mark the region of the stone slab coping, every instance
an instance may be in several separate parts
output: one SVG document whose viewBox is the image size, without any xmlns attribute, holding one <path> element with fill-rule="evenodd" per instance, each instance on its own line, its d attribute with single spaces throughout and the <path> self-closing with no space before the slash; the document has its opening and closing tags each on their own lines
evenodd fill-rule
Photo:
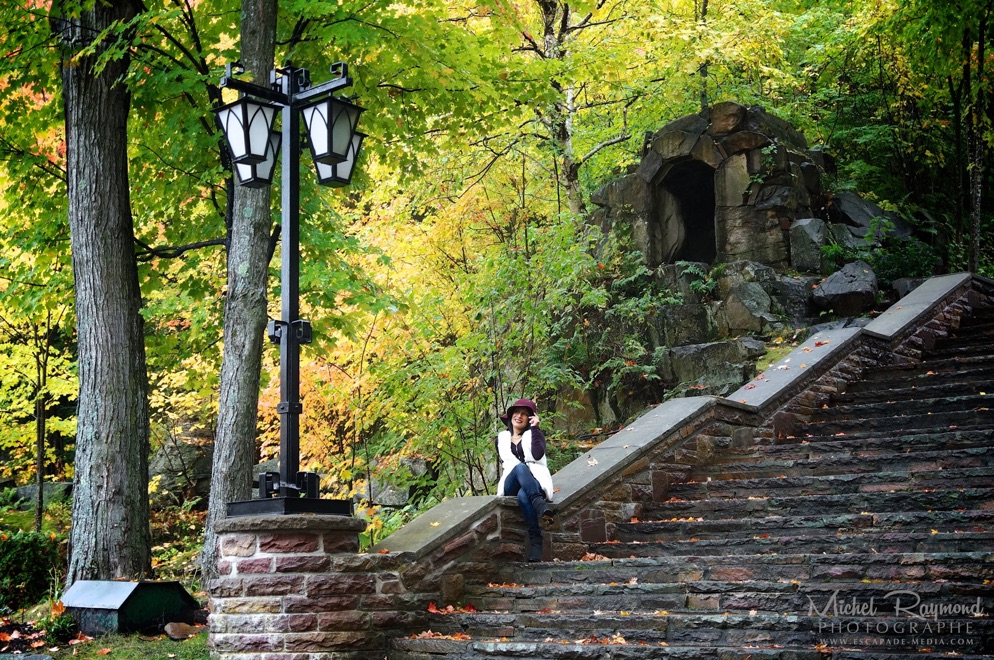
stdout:
<svg viewBox="0 0 994 660">
<path fill-rule="evenodd" d="M 947 275 L 932 277 L 913 290 L 864 327 L 864 332 L 872 336 L 888 340 L 898 337 L 912 327 L 919 325 L 922 318 L 930 314 L 934 306 L 968 284 L 973 276 L 969 273 L 958 273 Z"/>
<path fill-rule="evenodd" d="M 932 277 L 865 327 L 828 330 L 814 334 L 774 365 L 726 398 L 706 397 L 690 397 L 670 400 L 651 409 L 625 428 L 579 457 L 554 475 L 555 490 L 554 508 L 564 507 L 589 489 L 595 488 L 646 454 L 658 441 L 663 441 L 695 419 L 712 413 L 716 407 L 725 406 L 760 413 L 791 391 L 796 391 L 802 380 L 816 377 L 824 366 L 830 366 L 843 357 L 863 333 L 880 338 L 893 339 L 920 322 L 940 303 L 968 283 L 973 276 L 968 273 Z M 468 525 L 500 506 L 517 506 L 514 497 L 474 496 L 446 500 L 423 514 L 371 548 L 370 552 L 408 552 L 422 556 L 466 531 Z"/>
<path fill-rule="evenodd" d="M 220 533 L 233 532 L 297 532 L 301 531 L 322 532 L 340 531 L 347 532 L 363 532 L 367 526 L 367 522 L 362 519 L 339 515 L 307 514 L 295 514 L 293 515 L 267 515 L 230 517 L 219 520 L 215 525 L 215 530 Z"/>
<path fill-rule="evenodd" d="M 682 428 L 693 420 L 712 411 L 716 401 L 714 397 L 688 397 L 669 400 L 656 406 L 607 439 L 583 454 L 555 474 L 554 479 L 556 490 L 554 501 L 557 507 L 566 506 L 582 493 L 597 487 L 620 470 L 624 469 L 650 451 L 652 447 L 669 435 Z"/>
<path fill-rule="evenodd" d="M 797 388 L 798 381 L 818 372 L 822 364 L 832 364 L 846 354 L 862 332 L 862 328 L 845 328 L 822 331 L 814 334 L 783 358 L 727 397 L 727 401 L 744 406 L 751 410 L 762 410 L 775 402 L 784 394 Z"/>
<path fill-rule="evenodd" d="M 384 551 L 395 552 L 414 552 L 418 557 L 445 543 L 466 531 L 467 523 L 481 518 L 498 507 L 498 496 L 468 496 L 445 500 L 406 524 L 398 530 L 372 547 L 368 552 L 375 553 Z"/>
</svg>

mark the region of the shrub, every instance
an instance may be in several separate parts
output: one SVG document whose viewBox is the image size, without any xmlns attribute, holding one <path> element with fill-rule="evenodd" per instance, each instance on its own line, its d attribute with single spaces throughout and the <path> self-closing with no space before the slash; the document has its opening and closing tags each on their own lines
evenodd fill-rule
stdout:
<svg viewBox="0 0 994 660">
<path fill-rule="evenodd" d="M 13 508 L 22 500 L 17 495 L 17 490 L 14 488 L 7 488 L 3 489 L 0 489 L 0 510 Z"/>
<path fill-rule="evenodd" d="M 54 534 L 43 534 L 19 531 L 15 533 L 0 532 L 0 610 L 7 609 L 13 611 L 35 603 L 50 591 L 50 583 L 53 578 L 53 567 L 58 567 L 63 565 L 60 541 Z"/>
</svg>

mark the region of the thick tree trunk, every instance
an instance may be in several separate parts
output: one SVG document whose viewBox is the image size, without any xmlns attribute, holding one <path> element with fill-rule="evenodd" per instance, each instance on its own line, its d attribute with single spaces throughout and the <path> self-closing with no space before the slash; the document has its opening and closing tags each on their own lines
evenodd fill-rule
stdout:
<svg viewBox="0 0 994 660">
<path fill-rule="evenodd" d="M 79 386 L 74 493 L 67 585 L 81 579 L 139 578 L 150 573 L 150 539 L 147 496 L 149 436 L 148 387 L 128 182 L 127 129 L 130 95 L 122 79 L 129 65 L 126 56 L 107 63 L 101 70 L 96 68 L 97 55 L 74 57 L 108 26 L 133 16 L 136 8 L 129 0 L 107 0 L 69 19 L 59 19 L 59 3 L 53 8 L 52 25 L 65 49 L 61 66 L 66 130 L 69 214 L 75 285 L 79 358 Z"/>
<path fill-rule="evenodd" d="M 201 565 L 205 581 L 216 576 L 217 551 L 214 524 L 225 517 L 228 502 L 249 499 L 251 492 L 252 469 L 257 454 L 255 445 L 263 337 L 267 320 L 267 276 L 271 250 L 272 217 L 269 187 L 254 189 L 236 186 L 231 211 L 229 233 L 223 355 L 211 489 Z M 274 60 L 277 0 L 254 0 L 243 3 L 241 25 L 241 62 L 259 84 L 267 84 Z"/>
</svg>

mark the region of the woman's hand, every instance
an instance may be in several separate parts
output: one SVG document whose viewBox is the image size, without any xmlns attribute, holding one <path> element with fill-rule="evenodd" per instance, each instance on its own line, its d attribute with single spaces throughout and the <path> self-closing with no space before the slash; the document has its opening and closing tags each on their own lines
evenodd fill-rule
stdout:
<svg viewBox="0 0 994 660">
<path fill-rule="evenodd" d="M 539 426 L 540 421 L 538 416 L 537 415 L 533 415 L 529 417 L 529 422 L 530 426 L 537 427 Z"/>
</svg>

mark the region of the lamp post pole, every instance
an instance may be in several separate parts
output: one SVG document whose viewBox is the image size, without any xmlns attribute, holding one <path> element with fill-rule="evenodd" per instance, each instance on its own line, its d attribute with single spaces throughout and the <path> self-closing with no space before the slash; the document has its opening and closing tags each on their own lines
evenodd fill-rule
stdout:
<svg viewBox="0 0 994 660">
<path fill-rule="evenodd" d="M 301 113 L 309 108 L 308 135 L 321 184 L 343 185 L 348 183 L 363 136 L 354 130 L 361 108 L 333 99 L 331 93 L 351 84 L 345 64 L 340 63 L 331 68 L 338 78 L 311 88 L 308 70 L 290 67 L 273 70 L 269 88 L 233 78 L 234 65 L 229 64 L 220 85 L 266 101 L 245 103 L 246 98 L 217 110 L 241 185 L 268 185 L 275 164 L 277 143 L 281 145 L 282 166 L 281 185 L 281 319 L 269 321 L 267 331 L 270 341 L 280 345 L 280 450 L 279 473 L 265 472 L 258 476 L 259 499 L 228 503 L 228 516 L 272 514 L 317 513 L 351 515 L 351 501 L 320 499 L 318 474 L 300 471 L 300 417 L 303 411 L 300 395 L 300 346 L 311 342 L 312 334 L 310 324 L 299 316 L 299 251 Z M 278 141 L 270 134 L 277 107 L 281 112 L 281 127 Z M 333 139 L 347 143 L 335 149 L 330 146 L 319 154 L 322 139 L 330 145 Z M 260 136 L 265 137 L 265 146 L 257 148 L 251 156 L 250 142 L 259 143 Z M 348 123 L 347 130 L 335 123 L 343 118 Z"/>
<path fill-rule="evenodd" d="M 280 416 L 280 481 L 279 494 L 285 497 L 294 495 L 290 489 L 298 485 L 300 416 L 302 411 L 299 393 L 300 363 L 300 345 L 306 322 L 299 319 L 299 208 L 300 118 L 299 109 L 292 104 L 300 81 L 291 68 L 283 77 L 288 103 L 282 107 L 282 129 L 281 244 L 281 317 L 282 325 L 279 339 L 280 353 L 280 381 L 281 398 L 278 409 Z"/>
</svg>

